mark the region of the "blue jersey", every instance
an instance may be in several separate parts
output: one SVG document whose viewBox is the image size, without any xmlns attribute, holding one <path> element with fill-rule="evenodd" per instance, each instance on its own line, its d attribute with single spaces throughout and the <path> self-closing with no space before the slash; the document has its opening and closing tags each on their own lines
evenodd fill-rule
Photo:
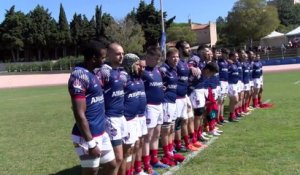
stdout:
<svg viewBox="0 0 300 175">
<path fill-rule="evenodd" d="M 140 89 L 139 90 L 141 93 L 139 97 L 139 106 L 138 115 L 141 116 L 145 116 L 146 107 L 147 103 L 147 100 L 145 90 L 144 83 L 143 80 L 141 86 L 139 86 Z"/>
<path fill-rule="evenodd" d="M 250 63 L 248 62 L 244 62 L 242 63 L 243 69 L 243 82 L 244 84 L 248 84 L 250 80 L 250 76 L 252 76 L 250 73 Z"/>
<path fill-rule="evenodd" d="M 86 101 L 86 108 L 85 115 L 87 119 L 91 134 L 94 137 L 101 135 L 105 131 L 106 127 L 106 121 L 104 103 L 104 99 L 102 89 L 99 81 L 94 73 L 90 72 L 86 69 L 78 66 L 73 71 L 70 76 L 68 83 L 68 89 L 70 94 L 72 98 L 84 98 Z M 79 129 L 77 125 L 75 124 L 72 131 L 72 135 L 83 136 Z"/>
<path fill-rule="evenodd" d="M 147 100 L 147 104 L 157 104 L 155 105 L 161 104 L 164 100 L 164 95 L 162 78 L 160 73 L 157 67 L 151 67 L 147 66 L 144 71 L 142 75 L 142 78 L 144 82 L 146 96 Z"/>
<path fill-rule="evenodd" d="M 127 75 L 127 81 L 124 90 L 125 93 L 124 98 L 124 115 L 127 120 L 130 120 L 134 118 L 139 114 L 140 106 L 140 97 L 142 93 L 146 93 L 141 91 L 144 87 L 143 82 L 139 77 L 136 77 L 131 75 Z"/>
<path fill-rule="evenodd" d="M 243 70 L 241 62 L 237 61 L 235 64 L 237 65 L 239 76 L 239 81 L 243 81 Z"/>
<path fill-rule="evenodd" d="M 252 75 L 253 73 L 253 66 L 254 62 L 253 61 L 249 61 L 249 65 L 250 69 L 249 71 L 250 77 L 249 78 L 251 82 L 253 79 Z"/>
<path fill-rule="evenodd" d="M 220 85 L 220 83 L 219 79 L 218 74 L 216 74 L 212 76 L 207 79 L 207 84 L 208 88 L 215 89 Z"/>
<path fill-rule="evenodd" d="M 255 78 L 260 78 L 262 75 L 262 63 L 259 61 L 254 61 L 253 64 L 253 70 L 252 77 Z"/>
<path fill-rule="evenodd" d="M 120 68 L 113 68 L 107 64 L 104 64 L 99 70 L 96 74 L 102 81 L 102 86 L 104 91 L 105 107 L 107 117 L 119 117 L 123 116 L 124 112 L 124 87 L 126 80 L 126 73 Z"/>
<path fill-rule="evenodd" d="M 228 83 L 231 84 L 237 84 L 239 79 L 239 74 L 237 65 L 234 63 L 233 64 L 229 64 L 228 71 Z"/>
<path fill-rule="evenodd" d="M 201 89 L 205 88 L 205 87 L 204 83 L 206 78 L 202 77 L 204 76 L 198 77 L 196 77 L 192 75 L 190 75 L 189 80 L 190 84 L 188 92 L 190 94 L 193 89 Z M 195 54 L 193 57 L 192 56 L 188 62 L 189 66 L 196 67 L 196 68 L 198 67 L 201 71 L 205 67 L 206 63 L 197 56 Z"/>
<path fill-rule="evenodd" d="M 219 72 L 219 77 L 220 81 L 226 81 L 227 83 L 228 79 L 228 63 L 224 58 L 223 60 L 222 58 L 218 60 Z"/>
<path fill-rule="evenodd" d="M 188 90 L 188 86 L 189 84 L 188 79 L 190 74 L 190 70 L 188 66 L 188 65 L 185 60 L 181 59 L 180 60 L 177 65 L 177 74 L 178 78 L 177 89 L 177 98 L 185 98 L 186 95 Z"/>
<path fill-rule="evenodd" d="M 173 68 L 168 65 L 169 64 L 164 63 L 160 68 L 160 72 L 162 77 L 164 88 L 164 102 L 167 103 L 174 103 L 176 102 L 177 92 L 177 87 L 178 79 L 176 69 Z"/>
</svg>

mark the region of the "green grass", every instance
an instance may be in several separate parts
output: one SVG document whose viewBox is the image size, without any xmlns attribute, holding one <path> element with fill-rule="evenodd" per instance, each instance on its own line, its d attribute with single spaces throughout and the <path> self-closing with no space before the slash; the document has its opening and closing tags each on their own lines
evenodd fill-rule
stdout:
<svg viewBox="0 0 300 175">
<path fill-rule="evenodd" d="M 218 140 L 184 166 L 176 174 L 180 175 L 233 174 L 300 174 L 300 106 L 299 102 L 300 98 L 300 84 L 296 85 L 293 83 L 300 80 L 299 72 L 292 73 L 265 74 L 265 86 L 264 99 L 271 99 L 275 106 L 274 108 L 266 110 L 257 110 L 250 116 L 243 119 L 240 123 L 228 124 L 222 128 L 225 132 Z M 67 91 L 67 87 L 63 86 L 56 86 L 54 87 L 48 87 L 13 89 L 8 89 L 0 90 L 0 165 L 0 174 L 28 174 L 32 175 L 51 174 L 79 174 L 78 159 L 74 151 L 70 136 L 71 129 L 74 121 L 71 111 L 70 99 Z"/>
<path fill-rule="evenodd" d="M 300 106 L 299 102 L 300 98 L 300 86 L 293 83 L 300 80 L 299 71 L 292 73 L 287 73 L 267 74 L 264 76 L 265 80 L 265 86 L 264 99 L 270 99 L 276 106 L 271 109 L 263 109 L 254 111 L 252 115 L 243 119 L 238 123 L 232 123 L 228 124 L 222 128 L 225 133 L 197 157 L 188 163 L 175 174 L 179 175 L 194 175 L 199 174 L 204 175 L 217 175 L 248 174 L 250 175 L 257 174 L 261 175 L 266 174 L 286 174 L 290 175 L 295 174 L 300 174 Z"/>
</svg>

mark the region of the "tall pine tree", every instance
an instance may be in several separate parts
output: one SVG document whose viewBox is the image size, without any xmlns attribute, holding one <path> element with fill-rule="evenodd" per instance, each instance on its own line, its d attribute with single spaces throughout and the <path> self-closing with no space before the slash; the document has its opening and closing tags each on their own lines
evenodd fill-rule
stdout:
<svg viewBox="0 0 300 175">
<path fill-rule="evenodd" d="M 66 55 L 67 46 L 70 44 L 71 40 L 69 25 L 67 20 L 65 12 L 63 7 L 61 3 L 60 6 L 59 18 L 58 25 L 58 35 L 59 33 L 58 42 L 59 46 L 63 49 L 63 57 L 67 56 Z"/>
</svg>

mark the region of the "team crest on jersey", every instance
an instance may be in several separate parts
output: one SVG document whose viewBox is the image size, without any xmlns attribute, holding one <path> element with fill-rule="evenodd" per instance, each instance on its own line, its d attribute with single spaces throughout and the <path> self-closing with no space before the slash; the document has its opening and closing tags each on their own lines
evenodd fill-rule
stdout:
<svg viewBox="0 0 300 175">
<path fill-rule="evenodd" d="M 109 132 L 112 137 L 118 136 L 117 135 L 117 129 L 113 128 L 112 128 L 111 127 Z"/>
<path fill-rule="evenodd" d="M 73 86 L 76 90 L 80 90 L 83 91 L 84 89 L 82 84 L 80 80 L 79 79 L 75 79 L 74 83 L 73 81 Z"/>
<path fill-rule="evenodd" d="M 146 124 L 149 125 L 151 123 L 151 119 L 147 118 L 146 120 Z"/>
<path fill-rule="evenodd" d="M 130 133 L 128 133 L 128 135 L 123 138 L 125 141 L 128 141 L 130 137 Z"/>
</svg>

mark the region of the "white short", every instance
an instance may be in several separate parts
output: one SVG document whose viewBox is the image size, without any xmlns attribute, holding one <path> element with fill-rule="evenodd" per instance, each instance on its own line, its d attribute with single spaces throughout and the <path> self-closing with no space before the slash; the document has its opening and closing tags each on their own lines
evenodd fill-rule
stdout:
<svg viewBox="0 0 300 175">
<path fill-rule="evenodd" d="M 262 83 L 260 78 L 257 78 L 253 79 L 254 84 L 254 88 L 259 89 L 262 87 Z"/>
<path fill-rule="evenodd" d="M 250 80 L 249 82 L 251 88 L 252 86 L 253 88 L 254 84 L 253 80 Z"/>
<path fill-rule="evenodd" d="M 176 115 L 176 103 L 163 103 L 163 122 L 166 123 L 171 123 L 176 120 L 177 116 Z"/>
<path fill-rule="evenodd" d="M 124 116 L 120 117 L 107 117 L 107 122 L 108 120 L 109 125 L 107 129 L 107 133 L 109 134 L 111 140 L 124 140 L 127 136 L 128 138 L 128 132 L 127 121 Z"/>
<path fill-rule="evenodd" d="M 244 84 L 244 91 L 250 91 L 251 88 L 250 83 L 246 83 L 248 84 Z"/>
<path fill-rule="evenodd" d="M 261 85 L 263 86 L 263 75 L 260 77 L 261 81 Z"/>
<path fill-rule="evenodd" d="M 129 136 L 124 139 L 124 143 L 127 145 L 131 145 L 135 143 L 139 138 L 142 134 L 141 135 L 140 121 L 138 116 L 136 116 L 136 117 L 132 119 L 127 121 L 128 135 Z"/>
<path fill-rule="evenodd" d="M 181 118 L 186 119 L 188 118 L 187 111 L 187 99 L 185 98 L 180 98 L 176 99 L 176 109 L 177 107 L 176 114 L 177 118 Z"/>
<path fill-rule="evenodd" d="M 148 133 L 146 121 L 146 119 L 145 115 L 142 116 L 140 116 L 138 117 L 140 122 L 140 129 L 141 129 L 140 133 L 141 135 L 139 137 L 149 134 Z"/>
<path fill-rule="evenodd" d="M 192 106 L 190 98 L 186 95 L 187 109 L 187 118 L 193 118 L 194 116 L 193 109 L 192 111 Z"/>
<path fill-rule="evenodd" d="M 229 96 L 238 96 L 238 84 L 229 84 L 228 89 Z"/>
<path fill-rule="evenodd" d="M 214 97 L 215 100 L 219 100 L 218 99 L 221 95 L 221 87 L 219 86 L 217 86 L 216 89 L 212 89 L 212 90 Z"/>
<path fill-rule="evenodd" d="M 220 81 L 220 86 L 221 90 L 220 88 L 220 93 L 226 97 L 226 96 L 228 93 L 228 82 L 226 81 Z"/>
<path fill-rule="evenodd" d="M 206 98 L 208 95 L 208 90 L 206 89 L 196 89 L 191 93 L 190 98 L 192 106 L 193 109 L 202 108 L 205 106 Z"/>
<path fill-rule="evenodd" d="M 244 86 L 243 82 L 239 80 L 237 86 L 238 84 L 238 93 L 240 93 L 244 91 Z"/>
<path fill-rule="evenodd" d="M 109 136 L 106 132 L 99 136 L 92 138 L 96 141 L 97 145 L 101 151 L 101 157 L 97 158 L 88 159 L 84 156 L 88 156 L 88 147 L 87 143 L 84 138 L 79 136 L 73 135 L 71 135 L 71 139 L 73 142 L 75 147 L 75 151 L 79 157 L 80 159 L 80 161 L 81 167 L 86 168 L 94 168 L 99 167 L 100 164 L 103 164 L 111 161 L 115 159 L 115 155 L 113 150 Z"/>
<path fill-rule="evenodd" d="M 147 104 L 146 111 L 146 119 L 147 127 L 150 128 L 154 128 L 158 125 L 164 124 L 163 123 L 163 108 L 162 104 L 157 105 Z"/>
</svg>

